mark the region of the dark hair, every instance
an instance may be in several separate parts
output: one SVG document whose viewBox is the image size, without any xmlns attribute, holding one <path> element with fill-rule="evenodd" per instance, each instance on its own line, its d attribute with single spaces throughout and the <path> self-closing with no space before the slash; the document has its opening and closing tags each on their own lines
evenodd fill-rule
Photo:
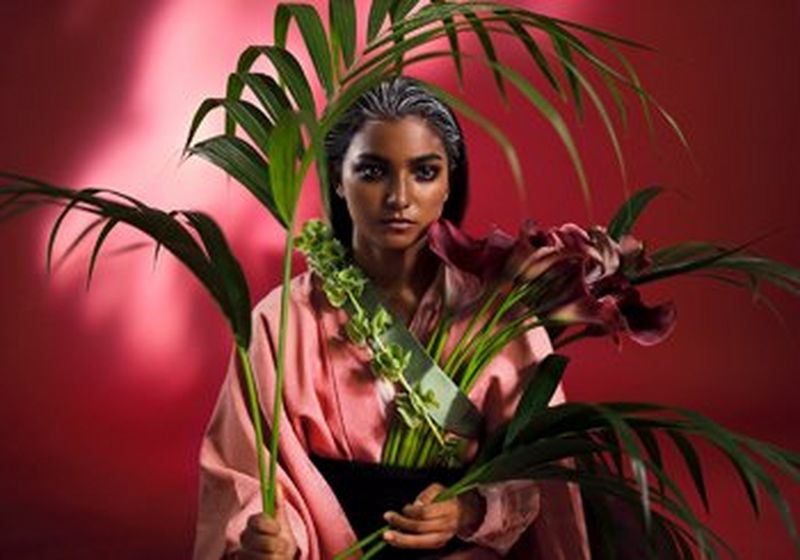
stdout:
<svg viewBox="0 0 800 560">
<path fill-rule="evenodd" d="M 443 207 L 442 216 L 457 225 L 462 221 L 467 201 L 468 167 L 462 130 L 451 108 L 430 93 L 420 82 L 407 76 L 397 75 L 380 83 L 360 96 L 329 131 L 325 138 L 328 178 L 327 190 L 330 203 L 330 221 L 335 237 L 348 248 L 352 242 L 352 223 L 345 201 L 336 195 L 336 186 L 340 182 L 344 157 L 355 134 L 369 121 L 394 120 L 409 116 L 421 117 L 440 138 L 445 148 L 448 159 L 449 183 L 449 195 Z"/>
</svg>

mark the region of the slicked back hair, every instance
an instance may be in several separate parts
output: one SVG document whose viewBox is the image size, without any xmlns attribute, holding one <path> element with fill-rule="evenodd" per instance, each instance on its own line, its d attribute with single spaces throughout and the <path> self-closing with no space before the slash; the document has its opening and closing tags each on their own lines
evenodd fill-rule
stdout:
<svg viewBox="0 0 800 560">
<path fill-rule="evenodd" d="M 325 139 L 325 146 L 328 168 L 328 194 L 330 202 L 330 221 L 335 237 L 346 247 L 351 247 L 353 226 L 345 201 L 336 194 L 336 189 L 341 180 L 343 160 L 353 138 L 368 121 L 389 121 L 411 116 L 422 118 L 439 137 L 444 145 L 448 161 L 449 183 L 449 195 L 444 205 L 442 216 L 457 225 L 462 221 L 466 208 L 468 189 L 468 166 L 462 130 L 451 108 L 432 94 L 419 81 L 406 76 L 398 75 L 384 81 L 361 95 L 330 130 Z"/>
</svg>

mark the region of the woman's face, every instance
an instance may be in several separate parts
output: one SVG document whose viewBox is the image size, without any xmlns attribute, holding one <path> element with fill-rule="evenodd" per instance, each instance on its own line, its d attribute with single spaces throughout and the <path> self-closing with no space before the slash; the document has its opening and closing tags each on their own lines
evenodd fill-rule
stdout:
<svg viewBox="0 0 800 560">
<path fill-rule="evenodd" d="M 337 194 L 345 199 L 353 224 L 353 250 L 358 251 L 403 250 L 413 247 L 423 239 L 429 226 L 440 218 L 449 190 L 448 160 L 444 146 L 438 135 L 419 117 L 411 116 L 389 121 L 368 121 L 353 137 L 343 159 L 341 181 L 337 188 Z"/>
</svg>

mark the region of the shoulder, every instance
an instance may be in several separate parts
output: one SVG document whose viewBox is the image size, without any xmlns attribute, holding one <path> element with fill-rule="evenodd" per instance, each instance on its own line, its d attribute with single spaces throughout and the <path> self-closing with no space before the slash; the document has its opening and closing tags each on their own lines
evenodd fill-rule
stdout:
<svg viewBox="0 0 800 560">
<path fill-rule="evenodd" d="M 311 313 L 316 306 L 318 301 L 315 275 L 310 271 L 305 271 L 291 278 L 289 286 L 289 303 L 292 310 L 306 310 Z M 280 312 L 283 285 L 279 284 L 269 292 L 254 306 L 253 311 L 254 316 L 263 316 L 277 319 Z"/>
</svg>

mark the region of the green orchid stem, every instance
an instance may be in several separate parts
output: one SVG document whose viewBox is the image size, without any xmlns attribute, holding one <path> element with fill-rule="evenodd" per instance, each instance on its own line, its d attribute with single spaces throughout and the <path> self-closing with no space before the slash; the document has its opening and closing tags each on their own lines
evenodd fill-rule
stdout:
<svg viewBox="0 0 800 560">
<path fill-rule="evenodd" d="M 455 361 L 452 354 L 443 370 L 453 379 L 457 379 L 456 373 L 460 370 L 465 360 L 469 358 L 476 349 L 484 345 L 484 340 L 492 335 L 494 328 L 502 318 L 527 292 L 527 287 L 515 287 L 507 293 L 505 297 L 489 319 L 478 332 L 471 336 L 467 345 L 466 342 L 466 333 L 462 336 L 459 347 L 461 342 L 465 342 L 464 346 L 464 350 Z M 495 299 L 497 295 L 497 291 L 493 291 L 492 295 L 487 300 L 487 301 L 481 309 L 481 314 L 488 312 L 489 306 Z"/>
<path fill-rule="evenodd" d="M 355 543 L 346 549 L 338 553 L 334 558 L 334 560 L 345 560 L 355 553 L 357 551 L 372 543 L 377 539 L 381 537 L 384 532 L 390 529 L 390 525 L 385 525 L 359 541 Z"/>
<path fill-rule="evenodd" d="M 282 407 L 282 400 L 285 366 L 286 335 L 288 324 L 288 315 L 291 273 L 291 258 L 293 249 L 295 213 L 292 213 L 286 232 L 286 240 L 283 258 L 283 281 L 281 295 L 280 322 L 274 400 L 271 437 L 270 442 L 270 464 L 267 497 L 265 511 L 270 517 L 274 517 L 278 446 L 280 433 L 280 415 Z"/>
<path fill-rule="evenodd" d="M 366 560 L 373 557 L 379 553 L 382 549 L 389 545 L 385 541 L 381 541 L 368 550 L 364 555 L 361 560 Z"/>
<path fill-rule="evenodd" d="M 256 436 L 256 444 L 260 486 L 262 497 L 262 510 L 266 512 L 268 507 L 270 495 L 270 488 L 267 481 L 267 474 L 266 463 L 264 455 L 264 439 L 260 409 L 258 401 L 258 392 L 252 370 L 252 368 L 247 350 L 244 346 L 237 344 L 237 353 L 240 364 L 244 373 L 250 410 Z"/>
<path fill-rule="evenodd" d="M 464 347 L 468 347 L 467 340 L 470 336 L 474 327 L 477 323 L 489 310 L 497 296 L 497 292 L 494 288 L 489 296 L 484 302 L 478 312 L 473 315 L 465 330 L 456 346 L 451 353 L 442 369 L 446 372 L 454 371 L 453 364 L 459 357 Z"/>
</svg>

